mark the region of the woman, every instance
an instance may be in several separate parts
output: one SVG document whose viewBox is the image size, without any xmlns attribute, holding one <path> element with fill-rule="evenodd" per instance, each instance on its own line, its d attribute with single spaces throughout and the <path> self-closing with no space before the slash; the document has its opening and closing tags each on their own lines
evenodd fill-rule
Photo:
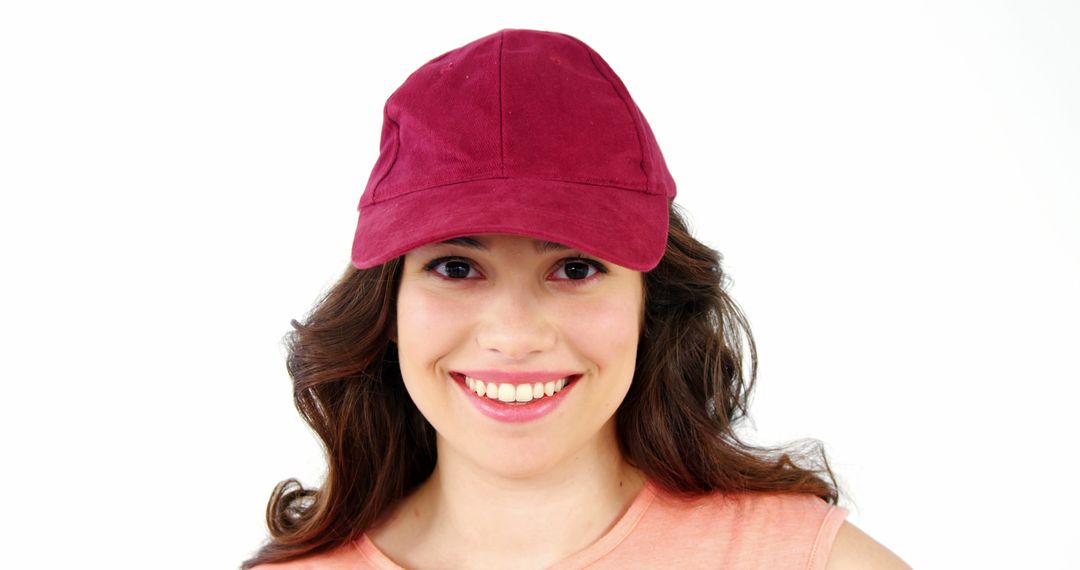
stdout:
<svg viewBox="0 0 1080 570">
<path fill-rule="evenodd" d="M 267 512 L 272 538 L 244 568 L 698 568 L 906 568 L 897 557 L 845 521 L 831 469 L 798 467 L 790 455 L 752 448 L 738 440 L 732 429 L 745 413 L 756 361 L 752 336 L 739 310 L 723 290 L 719 254 L 693 239 L 674 203 L 675 186 L 649 125 L 612 69 L 586 44 L 565 34 L 506 29 L 447 53 L 418 68 L 387 101 L 380 154 L 359 205 L 351 268 L 290 337 L 289 367 L 298 408 L 326 445 L 329 467 L 322 489 L 306 490 L 290 479 L 275 488 Z"/>
</svg>

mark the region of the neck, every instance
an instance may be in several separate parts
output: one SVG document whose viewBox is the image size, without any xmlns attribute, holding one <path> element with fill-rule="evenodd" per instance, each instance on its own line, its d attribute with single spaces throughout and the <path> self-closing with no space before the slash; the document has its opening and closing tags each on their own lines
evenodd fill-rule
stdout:
<svg viewBox="0 0 1080 570">
<path fill-rule="evenodd" d="M 395 554 L 389 551 L 406 544 L 384 534 L 385 548 L 373 532 L 372 539 L 390 557 L 407 567 L 449 566 L 458 567 L 547 567 L 587 547 L 607 533 L 632 503 L 644 484 L 644 474 L 626 463 L 618 449 L 611 422 L 609 438 L 597 438 L 597 448 L 579 451 L 559 465 L 541 472 L 511 477 L 486 470 L 444 449 L 446 443 L 438 439 L 438 462 L 432 474 L 418 490 L 405 500 L 389 526 L 397 526 L 401 540 L 407 536 L 408 546 Z M 436 560 L 429 553 L 439 553 Z"/>
</svg>

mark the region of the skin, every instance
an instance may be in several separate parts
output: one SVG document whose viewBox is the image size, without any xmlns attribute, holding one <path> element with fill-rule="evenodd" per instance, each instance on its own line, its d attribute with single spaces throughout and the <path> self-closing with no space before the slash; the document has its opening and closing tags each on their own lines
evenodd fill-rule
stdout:
<svg viewBox="0 0 1080 570">
<path fill-rule="evenodd" d="M 845 521 L 839 530 L 826 565 L 826 570 L 856 570 L 863 569 L 886 570 L 911 570 L 910 566 L 889 549 L 876 541 L 853 524 Z"/>
<path fill-rule="evenodd" d="M 472 236 L 473 243 L 431 244 L 406 254 L 397 304 L 396 340 L 404 383 L 414 402 L 435 429 L 438 460 L 432 476 L 369 535 L 378 548 L 403 567 L 508 568 L 543 568 L 566 558 L 602 537 L 625 511 L 644 485 L 644 475 L 625 463 L 617 447 L 614 416 L 632 381 L 643 308 L 643 274 L 556 244 L 542 252 L 544 241 L 520 236 L 495 234 Z M 532 422 L 506 425 L 476 411 L 467 394 L 448 376 L 451 369 L 572 370 L 583 375 L 556 411 Z M 431 261 L 447 257 L 456 259 L 430 267 Z M 606 273 L 580 259 L 599 261 Z"/>
</svg>

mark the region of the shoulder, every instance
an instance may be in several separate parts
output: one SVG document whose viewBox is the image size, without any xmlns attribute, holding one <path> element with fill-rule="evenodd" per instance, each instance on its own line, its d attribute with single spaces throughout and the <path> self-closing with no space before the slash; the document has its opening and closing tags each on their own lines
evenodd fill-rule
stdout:
<svg viewBox="0 0 1080 570">
<path fill-rule="evenodd" d="M 703 495 L 682 495 L 660 490 L 631 535 L 622 543 L 612 559 L 629 564 L 646 560 L 651 564 L 636 564 L 640 567 L 680 567 L 765 568 L 800 568 L 824 570 L 835 538 L 848 512 L 846 508 L 831 504 L 812 494 L 772 493 L 728 493 L 719 491 Z"/>
<path fill-rule="evenodd" d="M 888 549 L 876 541 L 853 524 L 845 521 L 841 526 L 837 534 L 828 559 L 826 570 L 845 570 L 866 569 L 889 570 L 911 570 L 910 566 Z"/>
<path fill-rule="evenodd" d="M 816 536 L 823 525 L 828 526 L 825 530 L 834 534 L 848 512 L 845 508 L 831 505 L 822 499 L 810 494 L 764 493 L 731 493 L 717 492 L 696 496 L 683 496 L 660 491 L 650 514 L 650 518 L 662 518 L 688 526 L 714 527 L 708 532 L 721 528 L 734 528 L 795 538 L 795 534 Z"/>
<path fill-rule="evenodd" d="M 281 562 L 259 564 L 247 570 L 350 570 L 369 567 L 366 560 L 353 543 L 348 542 L 331 550 L 293 560 Z"/>
<path fill-rule="evenodd" d="M 657 529 L 661 532 L 692 535 L 704 543 L 715 543 L 720 550 L 732 556 L 732 560 L 745 565 L 752 561 L 763 567 L 786 567 L 792 564 L 788 559 L 813 561 L 810 567 L 823 568 L 834 538 L 848 512 L 844 507 L 833 505 L 812 494 L 766 493 L 732 493 L 716 492 L 703 496 L 685 497 L 661 493 L 643 521 L 647 530 Z M 774 559 L 778 556 L 787 557 L 782 560 Z"/>
</svg>

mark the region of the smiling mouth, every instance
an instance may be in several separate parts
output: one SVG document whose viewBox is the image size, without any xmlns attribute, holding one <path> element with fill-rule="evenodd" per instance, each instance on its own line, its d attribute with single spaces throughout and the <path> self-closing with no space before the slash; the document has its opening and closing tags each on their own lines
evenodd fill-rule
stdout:
<svg viewBox="0 0 1080 570">
<path fill-rule="evenodd" d="M 554 396 L 581 377 L 581 374 L 545 381 L 513 383 L 503 382 L 490 382 L 471 377 L 455 372 L 450 373 L 456 381 L 463 383 L 474 395 L 506 404 L 515 404 L 520 405 Z"/>
</svg>

